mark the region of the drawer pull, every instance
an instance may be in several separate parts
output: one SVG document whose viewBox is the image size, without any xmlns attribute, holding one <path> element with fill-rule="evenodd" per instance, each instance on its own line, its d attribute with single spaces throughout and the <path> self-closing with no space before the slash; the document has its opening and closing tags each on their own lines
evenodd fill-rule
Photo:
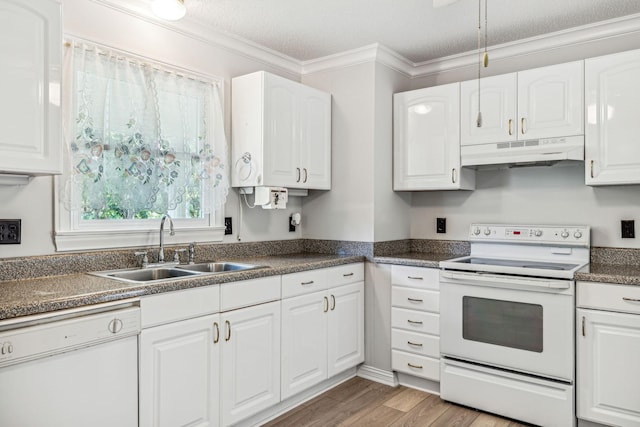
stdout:
<svg viewBox="0 0 640 427">
<path fill-rule="evenodd" d="M 343 274 L 343 277 L 349 277 L 354 275 L 354 274 L 352 271 L 351 273 Z"/>
<path fill-rule="evenodd" d="M 412 368 L 419 369 L 423 369 L 423 366 L 419 365 L 415 365 L 411 363 L 407 363 L 408 366 Z"/>
<path fill-rule="evenodd" d="M 414 343 L 410 341 L 407 341 L 407 344 L 412 346 L 423 347 L 423 344 L 421 343 Z"/>
<path fill-rule="evenodd" d="M 412 302 L 416 302 L 421 303 L 424 301 L 421 299 L 416 299 L 407 297 L 408 301 Z"/>
<path fill-rule="evenodd" d="M 631 298 L 625 297 L 621 298 L 625 301 L 632 302 L 640 302 L 640 299 Z"/>
<path fill-rule="evenodd" d="M 305 282 L 301 282 L 301 285 L 309 285 L 314 283 L 314 282 L 312 279 L 311 281 Z"/>
<path fill-rule="evenodd" d="M 408 319 L 410 320 L 406 320 L 411 324 L 421 325 L 424 323 L 421 321 L 415 321 Z"/>
<path fill-rule="evenodd" d="M 408 276 L 407 275 L 408 279 L 415 280 L 423 280 L 423 277 L 415 276 Z"/>
</svg>

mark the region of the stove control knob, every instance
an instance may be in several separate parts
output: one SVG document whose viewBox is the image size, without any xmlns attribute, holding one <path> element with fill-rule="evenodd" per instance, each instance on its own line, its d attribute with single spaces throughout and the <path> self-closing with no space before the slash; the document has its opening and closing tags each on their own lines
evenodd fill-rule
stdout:
<svg viewBox="0 0 640 427">
<path fill-rule="evenodd" d="M 541 237 L 543 235 L 543 231 L 539 229 L 537 231 L 536 229 L 534 233 L 536 237 Z"/>
<path fill-rule="evenodd" d="M 491 230 L 489 228 L 485 228 L 484 233 L 485 236 L 489 236 L 491 234 Z"/>
<path fill-rule="evenodd" d="M 473 234 L 475 235 L 479 235 L 481 231 L 479 227 L 477 227 L 473 230 Z"/>
<path fill-rule="evenodd" d="M 561 237 L 566 239 L 569 235 L 569 232 L 565 230 L 566 231 L 561 232 Z"/>
<path fill-rule="evenodd" d="M 582 234 L 580 230 L 576 230 L 578 231 L 575 231 L 574 236 L 576 239 L 580 239 L 582 236 Z"/>
</svg>

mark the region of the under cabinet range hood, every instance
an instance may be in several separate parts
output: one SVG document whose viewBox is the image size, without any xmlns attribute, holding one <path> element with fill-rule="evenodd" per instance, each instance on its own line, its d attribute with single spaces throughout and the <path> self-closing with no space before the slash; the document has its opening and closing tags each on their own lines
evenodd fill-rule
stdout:
<svg viewBox="0 0 640 427">
<path fill-rule="evenodd" d="M 461 166 L 501 166 L 505 167 L 522 166 L 548 165 L 563 161 L 584 161 L 584 134 L 575 136 L 559 137 L 491 143 L 467 145 L 461 145 Z"/>
</svg>

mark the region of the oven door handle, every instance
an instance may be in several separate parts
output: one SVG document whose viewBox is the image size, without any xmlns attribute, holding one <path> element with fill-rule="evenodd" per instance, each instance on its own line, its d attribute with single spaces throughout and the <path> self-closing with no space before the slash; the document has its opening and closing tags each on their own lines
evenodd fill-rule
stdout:
<svg viewBox="0 0 640 427">
<path fill-rule="evenodd" d="M 442 278 L 466 282 L 470 284 L 483 284 L 490 283 L 496 285 L 501 285 L 506 288 L 529 288 L 533 287 L 537 288 L 556 289 L 560 290 L 571 288 L 571 280 L 562 280 L 538 278 L 533 278 L 509 276 L 503 276 L 481 273 L 483 272 L 469 273 L 444 271 L 440 273 Z"/>
</svg>

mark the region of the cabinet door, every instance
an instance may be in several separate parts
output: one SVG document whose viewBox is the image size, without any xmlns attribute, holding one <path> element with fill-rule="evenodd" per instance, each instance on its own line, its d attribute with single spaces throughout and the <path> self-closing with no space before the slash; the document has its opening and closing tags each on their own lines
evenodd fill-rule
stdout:
<svg viewBox="0 0 640 427">
<path fill-rule="evenodd" d="M 515 73 L 490 77 L 480 79 L 480 90 L 478 90 L 478 79 L 461 82 L 461 114 L 460 118 L 461 140 L 461 146 L 510 141 L 516 140 L 517 129 L 516 118 L 517 78 Z M 477 127 L 477 120 L 479 107 L 482 114 L 481 126 Z M 480 104 L 479 106 L 478 94 L 480 94 Z"/>
<path fill-rule="evenodd" d="M 329 307 L 328 295 L 324 291 L 282 300 L 282 400 L 319 383 L 327 378 L 327 314 Z"/>
<path fill-rule="evenodd" d="M 210 315 L 143 330 L 140 337 L 140 425 L 158 427 L 195 426 L 217 426 L 219 422 L 219 344 L 213 344 L 219 337 L 219 315 Z"/>
<path fill-rule="evenodd" d="M 585 160 L 586 184 L 593 185 L 629 184 L 640 183 L 640 145 L 637 141 L 640 130 L 640 121 L 638 117 L 638 101 L 640 97 L 640 50 L 626 52 L 585 60 L 586 111 L 587 119 L 585 134 Z"/>
<path fill-rule="evenodd" d="M 520 72 L 517 76 L 518 82 L 518 139 L 535 139 L 553 137 L 577 135 L 583 134 L 583 116 L 584 96 L 583 61 L 567 63 Z"/>
<path fill-rule="evenodd" d="M 360 282 L 329 289 L 329 305 L 328 350 L 328 373 L 329 377 L 355 366 L 364 361 L 364 282 Z"/>
<path fill-rule="evenodd" d="M 300 161 L 301 175 L 298 188 L 319 189 L 331 189 L 331 95 L 305 86 L 300 86 Z"/>
<path fill-rule="evenodd" d="M 40 174 L 57 174 L 62 173 L 60 100 L 61 56 L 62 43 L 61 28 L 61 5 L 57 2 L 49 0 L 14 1 L 0 0 L 0 27 L 5 35 L 5 41 L 0 44 L 0 127 L 0 170 L 13 173 Z"/>
<path fill-rule="evenodd" d="M 222 335 L 221 372 L 222 424 L 226 426 L 231 425 L 260 411 L 280 402 L 280 301 L 270 303 L 224 313 L 221 317 L 223 327 L 221 331 Z"/>
<path fill-rule="evenodd" d="M 640 425 L 640 382 L 636 379 L 640 378 L 640 315 L 627 314 L 581 309 L 577 309 L 577 393 L 578 417 L 584 419 L 610 425 L 636 427 Z"/>
<path fill-rule="evenodd" d="M 263 181 L 265 185 L 274 186 L 290 187 L 295 188 L 300 185 L 300 167 L 299 163 L 300 153 L 298 97 L 298 83 L 266 73 L 264 73 L 264 177 Z"/>
<path fill-rule="evenodd" d="M 402 93 L 394 94 L 394 190 L 407 190 L 452 189 L 460 188 L 460 160 L 459 117 L 460 111 L 459 84 L 455 83 Z"/>
</svg>

